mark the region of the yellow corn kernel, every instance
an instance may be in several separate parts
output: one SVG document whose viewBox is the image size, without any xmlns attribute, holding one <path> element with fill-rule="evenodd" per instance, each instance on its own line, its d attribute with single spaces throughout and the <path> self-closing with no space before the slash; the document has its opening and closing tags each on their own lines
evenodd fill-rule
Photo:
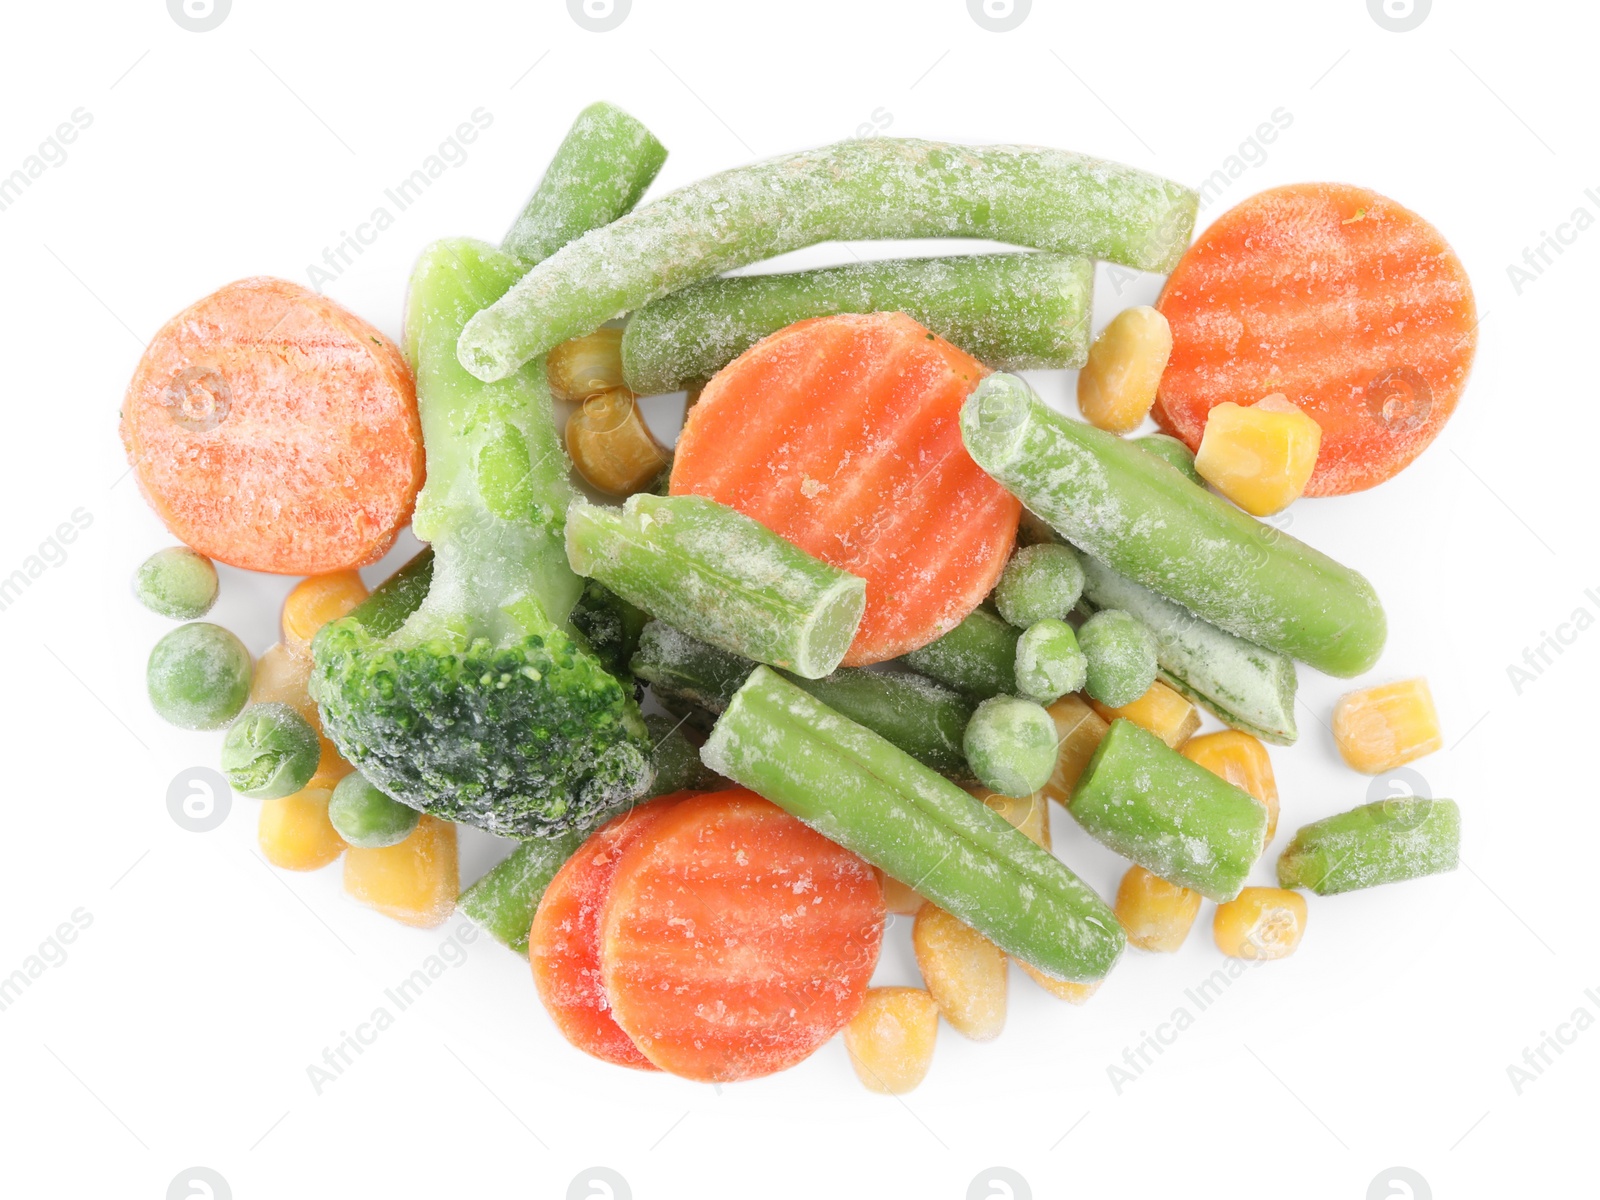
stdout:
<svg viewBox="0 0 1600 1200">
<path fill-rule="evenodd" d="M 1077 382 L 1078 405 L 1085 420 L 1101 429 L 1121 435 L 1137 428 L 1150 411 L 1172 348 L 1172 334 L 1166 317 L 1153 307 L 1138 306 L 1121 311 L 1094 340 Z"/>
<path fill-rule="evenodd" d="M 249 703 L 277 702 L 286 704 L 302 714 L 316 729 L 320 730 L 320 715 L 308 692 L 308 683 L 313 661 L 307 652 L 280 641 L 264 652 L 256 662 L 252 676 Z"/>
<path fill-rule="evenodd" d="M 1091 698 L 1090 703 L 1098 715 L 1108 724 L 1119 717 L 1127 719 L 1159 737 L 1172 749 L 1180 749 L 1200 726 L 1201 718 L 1195 706 L 1178 692 L 1160 680 L 1155 680 L 1143 696 L 1119 708 L 1111 708 Z"/>
<path fill-rule="evenodd" d="M 1442 739 L 1436 710 L 1427 681 L 1420 677 L 1346 693 L 1335 705 L 1332 728 L 1339 751 L 1347 764 L 1362 773 L 1378 774 L 1414 760 L 1441 748 Z"/>
<path fill-rule="evenodd" d="M 1050 779 L 1041 790 L 1043 795 L 1063 805 L 1067 804 L 1074 786 L 1109 728 L 1109 723 L 1100 717 L 1080 695 L 1068 694 L 1046 707 L 1055 725 L 1058 741 L 1058 753 L 1055 768 Z"/>
<path fill-rule="evenodd" d="M 1000 815 L 1037 845 L 1047 850 L 1051 848 L 1048 803 L 1043 791 L 1019 798 L 1003 795 L 976 784 L 967 788 L 968 792 Z"/>
<path fill-rule="evenodd" d="M 282 627 L 284 639 L 291 649 L 302 654 L 308 653 L 311 641 L 323 625 L 347 614 L 368 597 L 368 590 L 356 571 L 349 570 L 305 578 L 293 588 L 283 604 Z"/>
<path fill-rule="evenodd" d="M 597 393 L 624 387 L 621 347 L 623 330 L 619 328 L 602 328 L 590 334 L 564 342 L 551 350 L 546 358 L 546 372 L 552 392 L 556 399 L 568 402 L 580 402 Z"/>
<path fill-rule="evenodd" d="M 1320 425 L 1281 394 L 1273 394 L 1248 407 L 1225 401 L 1210 409 L 1194 465 L 1197 472 L 1242 509 L 1258 517 L 1280 512 L 1301 495 L 1315 468 L 1322 434 Z"/>
<path fill-rule="evenodd" d="M 1057 998 L 1075 1005 L 1083 1005 L 1098 989 L 1104 980 L 1098 980 L 1091 983 L 1078 983 L 1053 979 L 1036 968 L 1019 960 L 1015 960 L 1020 968 L 1042 988 Z"/>
<path fill-rule="evenodd" d="M 868 988 L 860 1008 L 844 1030 L 844 1044 L 859 1080 L 872 1092 L 896 1095 L 911 1091 L 923 1080 L 930 1066 L 937 1035 L 939 1010 L 932 996 L 924 989 L 905 987 Z"/>
<path fill-rule="evenodd" d="M 1213 933 L 1217 948 L 1230 957 L 1262 961 L 1285 957 L 1294 952 L 1302 937 L 1307 919 L 1307 906 L 1304 898 L 1296 891 L 1266 887 L 1247 887 L 1233 900 L 1218 905 L 1213 922 Z"/>
<path fill-rule="evenodd" d="M 1180 748 L 1184 756 L 1251 795 L 1267 809 L 1268 819 L 1264 845 L 1270 844 L 1274 836 L 1279 814 L 1279 798 L 1272 765 L 1265 746 L 1255 736 L 1236 730 L 1225 730 L 1190 739 Z"/>
<path fill-rule="evenodd" d="M 924 898 L 908 885 L 890 876 L 882 875 L 882 881 L 886 911 L 902 915 L 915 915 L 925 902 Z"/>
<path fill-rule="evenodd" d="M 941 1013 L 958 1032 L 971 1039 L 984 1042 L 998 1036 L 1005 1022 L 1008 971 L 1006 954 L 986 938 L 938 906 L 928 902 L 919 910 L 913 926 L 912 939 L 916 959 L 924 980 Z"/>
<path fill-rule="evenodd" d="M 632 393 L 619 388 L 590 396 L 568 420 L 566 431 L 567 448 L 577 470 L 597 490 L 616 496 L 627 496 L 648 488 L 661 474 L 670 458 L 649 430 Z"/>
<path fill-rule="evenodd" d="M 328 807 L 332 792 L 331 787 L 309 786 L 297 793 L 263 801 L 258 819 L 258 840 L 264 856 L 272 864 L 283 869 L 305 871 L 318 869 L 334 861 L 347 847 L 329 820 Z"/>
<path fill-rule="evenodd" d="M 437 926 L 449 918 L 454 909 L 459 888 L 456 826 L 424 814 L 412 834 L 397 845 L 377 849 L 349 848 L 344 863 L 344 889 L 351 897 L 402 923 L 422 928 Z"/>
<path fill-rule="evenodd" d="M 1114 912 L 1127 934 L 1129 942 L 1140 949 L 1159 952 L 1174 952 L 1181 947 L 1199 912 L 1202 896 L 1197 892 L 1164 880 L 1136 864 L 1126 872 L 1119 886 L 1114 905 Z"/>
<path fill-rule="evenodd" d="M 333 742 L 324 735 L 320 740 L 320 755 L 318 765 L 307 787 L 324 787 L 331 789 L 343 778 L 354 771 L 354 767 L 342 758 Z"/>
</svg>

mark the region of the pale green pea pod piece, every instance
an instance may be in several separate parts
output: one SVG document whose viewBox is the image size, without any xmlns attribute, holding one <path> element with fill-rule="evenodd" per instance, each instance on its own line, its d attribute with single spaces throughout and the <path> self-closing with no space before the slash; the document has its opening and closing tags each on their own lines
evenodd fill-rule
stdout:
<svg viewBox="0 0 1600 1200">
<path fill-rule="evenodd" d="M 709 377 L 761 339 L 800 320 L 839 313 L 902 312 L 992 368 L 1010 370 L 1082 366 L 1087 357 L 1094 265 L 1087 259 L 1044 253 L 1004 253 L 865 262 L 792 273 L 748 275 L 713 279 L 653 301 L 630 317 L 622 341 L 623 370 L 628 386 L 639 395 L 672 392 Z"/>
<path fill-rule="evenodd" d="M 1330 895 L 1454 870 L 1459 862 L 1460 811 L 1452 800 L 1405 797 L 1373 802 L 1301 827 L 1278 860 L 1277 873 L 1281 888 L 1307 888 L 1319 895 Z"/>
<path fill-rule="evenodd" d="M 1056 765 L 1059 742 L 1054 721 L 1040 704 L 1011 696 L 994 696 L 980 703 L 966 727 L 962 743 L 968 764 L 983 786 L 1003 795 L 1020 798 L 1032 795 L 1047 783 Z"/>
<path fill-rule="evenodd" d="M 574 501 L 567 513 L 566 542 L 569 561 L 577 573 L 596 579 L 635 606 L 716 647 L 814 679 L 830 674 L 847 652 L 865 609 L 865 580 L 815 558 L 736 510 L 703 497 L 637 494 L 618 509 Z"/>
<path fill-rule="evenodd" d="M 1038 846 L 990 808 L 882 738 L 836 712 L 770 670 L 758 667 L 735 695 L 702 750 L 702 759 L 714 770 L 761 795 L 915 890 L 984 935 L 1006 952 L 1057 979 L 1091 983 L 1108 972 L 1127 941 L 1111 909 L 1054 855 Z"/>
<path fill-rule="evenodd" d="M 664 296 L 751 263 L 826 241 L 955 237 L 981 238 L 1165 273 L 1176 264 L 1192 234 L 1199 196 L 1188 188 L 1129 167 L 1054 149 L 1022 146 L 966 146 L 907 139 L 855 139 L 736 168 L 680 188 L 573 242 L 533 268 L 513 290 L 467 322 L 457 350 L 463 366 L 483 380 L 499 379 L 551 348 Z"/>
<path fill-rule="evenodd" d="M 1030 626 L 1018 639 L 1015 672 L 1018 695 L 1042 705 L 1048 705 L 1068 693 L 1082 690 L 1087 680 L 1088 662 L 1070 625 L 1061 620 L 1044 619 Z"/>
<path fill-rule="evenodd" d="M 1166 746 L 1162 740 L 1124 718 L 1113 721 L 1075 787 L 1067 811 L 1097 840 L 1168 882 L 1192 889 L 1213 900 L 1224 901 L 1237 897 L 1262 850 L 1267 822 L 1267 809 L 1248 794 Z"/>
<path fill-rule="evenodd" d="M 1003 619 L 1023 630 L 1045 619 L 1064 620 L 1072 612 L 1082 593 L 1084 572 L 1072 547 L 1056 542 L 1044 542 L 1024 546 L 1017 550 L 1008 562 L 994 593 L 995 604 Z"/>
<path fill-rule="evenodd" d="M 1117 573 L 1097 559 L 1084 554 L 1081 561 L 1084 574 L 1083 607 L 1090 609 L 1121 609 L 1136 617 L 1154 638 L 1160 677 L 1184 696 L 1208 709 L 1228 724 L 1274 744 L 1290 745 L 1298 738 L 1294 711 L 1297 677 L 1294 660 L 1222 630 L 1171 601 Z"/>
<path fill-rule="evenodd" d="M 1018 377 L 998 372 L 986 377 L 962 405 L 961 425 L 964 444 L 980 466 L 1072 544 L 1227 631 L 1341 677 L 1360 674 L 1376 663 L 1386 638 L 1385 616 L 1372 585 L 1362 576 L 1190 482 L 1182 474 L 1133 443 L 1051 411 Z"/>
<path fill-rule="evenodd" d="M 602 101 L 589 105 L 580 113 L 556 151 L 539 184 L 503 241 L 502 249 L 530 267 L 592 229 L 605 225 L 632 210 L 657 175 L 667 156 L 667 151 L 645 126 L 620 108 Z"/>
</svg>

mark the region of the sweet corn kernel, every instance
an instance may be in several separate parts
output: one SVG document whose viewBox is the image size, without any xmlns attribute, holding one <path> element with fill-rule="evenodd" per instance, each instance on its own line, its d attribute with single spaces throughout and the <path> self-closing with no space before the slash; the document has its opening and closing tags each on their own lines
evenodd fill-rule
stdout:
<svg viewBox="0 0 1600 1200">
<path fill-rule="evenodd" d="M 284 642 L 279 642 L 270 647 L 257 660 L 252 678 L 249 699 L 249 703 L 280 702 L 294 708 L 312 724 L 313 728 L 320 730 L 320 715 L 308 692 L 308 682 L 313 663 L 309 654 Z"/>
<path fill-rule="evenodd" d="M 317 768 L 307 787 L 324 787 L 331 790 L 338 782 L 353 771 L 354 767 L 342 758 L 333 742 L 323 735 L 320 739 L 320 755 Z"/>
<path fill-rule="evenodd" d="M 1151 686 L 1143 696 L 1119 708 L 1112 708 L 1090 698 L 1090 703 L 1098 715 L 1108 724 L 1119 717 L 1127 719 L 1159 737 L 1171 748 L 1178 749 L 1184 745 L 1200 726 L 1201 718 L 1195 706 L 1178 692 L 1158 679 Z"/>
<path fill-rule="evenodd" d="M 913 915 L 920 910 L 925 901 L 923 897 L 908 885 L 892 877 L 884 875 L 882 880 L 886 911 L 902 915 Z"/>
<path fill-rule="evenodd" d="M 1119 886 L 1113 909 L 1131 944 L 1147 951 L 1174 952 L 1181 947 L 1199 912 L 1201 897 L 1198 892 L 1163 880 L 1142 867 L 1135 865 L 1126 872 Z"/>
<path fill-rule="evenodd" d="M 977 1041 L 991 1040 L 1000 1033 L 1005 1021 L 1007 989 L 1007 956 L 997 946 L 946 911 L 929 902 L 920 909 L 914 923 L 912 937 L 917 962 L 928 989 L 945 1018 L 960 1034 Z"/>
<path fill-rule="evenodd" d="M 1194 465 L 1198 473 L 1242 509 L 1258 517 L 1280 512 L 1301 495 L 1315 468 L 1322 432 L 1316 421 L 1278 393 L 1247 407 L 1226 401 L 1210 409 Z"/>
<path fill-rule="evenodd" d="M 1287 889 L 1248 886 L 1233 900 L 1218 905 L 1213 922 L 1213 933 L 1216 944 L 1223 953 L 1231 957 L 1262 961 L 1281 958 L 1293 953 L 1301 940 L 1307 920 L 1306 900 L 1298 893 Z"/>
<path fill-rule="evenodd" d="M 967 788 L 968 792 L 1000 815 L 1010 824 L 1022 832 L 1036 844 L 1046 849 L 1051 849 L 1048 802 L 1042 791 L 1021 798 L 1006 796 L 976 784 Z"/>
<path fill-rule="evenodd" d="M 459 888 L 456 826 L 424 814 L 412 834 L 397 845 L 377 849 L 349 848 L 344 861 L 344 889 L 351 897 L 402 923 L 423 928 L 436 926 L 448 919 L 454 909 Z"/>
<path fill-rule="evenodd" d="M 1338 749 L 1348 766 L 1367 774 L 1378 774 L 1414 760 L 1441 748 L 1442 740 L 1437 714 L 1427 681 L 1421 677 L 1349 692 L 1340 698 L 1334 710 L 1332 727 Z"/>
<path fill-rule="evenodd" d="M 931 1063 L 937 1034 L 939 1009 L 927 990 L 905 987 L 868 988 L 858 1011 L 845 1028 L 844 1043 L 857 1076 L 869 1090 L 882 1094 L 901 1094 L 911 1091 L 924 1079 Z"/>
<path fill-rule="evenodd" d="M 285 642 L 298 653 L 308 653 L 311 641 L 323 625 L 347 614 L 365 599 L 369 594 L 358 573 L 352 570 L 305 578 L 293 589 L 285 600 L 282 615 L 282 628 Z"/>
<path fill-rule="evenodd" d="M 258 840 L 264 856 L 272 864 L 283 869 L 305 871 L 318 869 L 334 861 L 347 847 L 329 820 L 328 807 L 332 787 L 309 786 L 297 793 L 263 801 L 258 819 Z"/>
<path fill-rule="evenodd" d="M 619 388 L 590 396 L 568 420 L 566 431 L 567 448 L 577 470 L 597 490 L 616 496 L 627 496 L 648 488 L 661 474 L 670 458 L 649 430 L 632 393 Z"/>
<path fill-rule="evenodd" d="M 1063 805 L 1067 804 L 1074 786 L 1109 728 L 1109 723 L 1100 717 L 1080 695 L 1072 694 L 1063 697 L 1046 708 L 1055 725 L 1059 745 L 1056 765 L 1051 777 L 1041 790 L 1043 795 Z"/>
<path fill-rule="evenodd" d="M 1042 988 L 1057 998 L 1075 1005 L 1083 1005 L 1098 989 L 1104 980 L 1098 980 L 1091 983 L 1080 983 L 1056 980 L 1029 964 L 1016 960 L 1020 968 Z"/>
<path fill-rule="evenodd" d="M 1272 765 L 1265 746 L 1255 736 L 1236 730 L 1227 730 L 1193 738 L 1182 746 L 1181 751 L 1186 757 L 1254 797 L 1266 807 L 1268 816 L 1264 845 L 1270 844 L 1274 836 L 1279 814 L 1279 798 Z"/>
<path fill-rule="evenodd" d="M 1121 435 L 1135 430 L 1150 412 L 1172 348 L 1172 334 L 1166 317 L 1152 306 L 1137 306 L 1120 312 L 1095 339 L 1078 379 L 1077 393 L 1080 410 L 1086 421 L 1101 429 Z"/>
<path fill-rule="evenodd" d="M 624 387 L 621 347 L 623 330 L 619 328 L 602 328 L 590 334 L 562 343 L 551 350 L 546 358 L 546 372 L 552 392 L 556 399 L 568 402 L 580 402 L 600 392 Z"/>
</svg>

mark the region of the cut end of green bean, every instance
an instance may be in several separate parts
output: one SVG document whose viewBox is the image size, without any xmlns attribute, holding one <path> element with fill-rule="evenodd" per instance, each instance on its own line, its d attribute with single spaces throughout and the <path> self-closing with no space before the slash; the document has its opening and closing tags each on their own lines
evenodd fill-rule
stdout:
<svg viewBox="0 0 1600 1200">
<path fill-rule="evenodd" d="M 1020 798 L 1030 796 L 1045 785 L 1055 768 L 1058 746 L 1055 724 L 1046 710 L 1039 704 L 1012 696 L 995 696 L 980 704 L 966 727 L 963 744 L 968 763 L 983 786 L 1004 795 Z"/>
<path fill-rule="evenodd" d="M 1156 644 L 1151 634 L 1136 618 L 1123 610 L 1106 609 L 1096 613 L 1083 623 L 1078 633 L 1078 643 L 1086 660 L 1086 689 L 1091 697 L 1112 708 L 1119 708 L 1132 703 L 1148 691 L 1157 674 Z"/>
<path fill-rule="evenodd" d="M 185 546 L 175 546 L 158 551 L 143 562 L 134 574 L 133 592 L 142 605 L 159 615 L 180 620 L 194 620 L 206 614 L 215 603 L 219 588 L 217 572 L 211 560 Z"/>
<path fill-rule="evenodd" d="M 1453 800 L 1402 797 L 1371 803 L 1300 828 L 1276 864 L 1280 887 L 1307 888 L 1319 895 L 1331 895 L 1455 870 L 1459 861 L 1460 811 Z"/>
<path fill-rule="evenodd" d="M 221 749 L 221 767 L 234 791 L 255 799 L 276 799 L 302 790 L 316 772 L 321 752 L 319 735 L 297 710 L 279 701 L 250 705 L 229 727 Z"/>
<path fill-rule="evenodd" d="M 1079 601 L 1084 583 L 1083 567 L 1072 548 L 1058 542 L 1047 541 L 1019 548 L 1009 561 L 995 590 L 994 601 L 1002 617 L 1011 624 L 1024 630 L 1043 620 L 1065 620 Z"/>
<path fill-rule="evenodd" d="M 1018 640 L 1015 671 L 1018 694 L 1041 705 L 1048 705 L 1067 693 L 1079 691 L 1084 687 L 1087 675 L 1087 660 L 1070 625 L 1061 620 L 1045 619 L 1030 625 Z"/>
</svg>

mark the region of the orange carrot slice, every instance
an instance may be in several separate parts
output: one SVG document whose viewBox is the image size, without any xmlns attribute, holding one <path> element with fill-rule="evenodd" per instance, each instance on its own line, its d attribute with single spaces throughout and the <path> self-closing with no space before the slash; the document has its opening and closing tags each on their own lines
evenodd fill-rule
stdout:
<svg viewBox="0 0 1600 1200">
<path fill-rule="evenodd" d="M 695 796 L 676 805 L 621 857 L 601 924 L 601 964 L 614 1020 L 655 1065 L 679 1076 L 706 1081 L 731 1081 L 770 1074 L 802 1061 L 843 1027 L 858 1008 L 877 960 L 885 912 L 881 887 L 872 866 L 747 789 L 733 789 Z"/>
<path fill-rule="evenodd" d="M 1312 183 L 1261 192 L 1222 215 L 1194 242 L 1169 278 L 1157 306 L 1168 319 L 1174 343 L 1153 414 L 1162 428 L 1197 449 L 1211 407 L 1227 400 L 1247 406 L 1277 391 L 1315 419 L 1323 429 L 1317 464 L 1304 495 L 1325 496 L 1365 490 L 1393 476 L 1416 458 L 1437 435 L 1454 409 L 1469 373 L 1476 345 L 1476 308 L 1465 269 L 1440 233 L 1424 219 L 1375 192 L 1354 186 Z"/>
<path fill-rule="evenodd" d="M 214 560 L 265 572 L 310 575 L 357 567 L 381 558 L 408 519 L 425 471 L 413 379 L 397 348 L 371 326 L 326 298 L 288 281 L 261 277 L 231 283 L 177 315 L 152 339 L 130 383 L 122 412 L 121 435 L 141 489 L 174 536 Z"/>
<path fill-rule="evenodd" d="M 843 664 L 862 665 L 888 659 L 924 645 L 957 624 L 991 591 L 1015 542 L 1020 503 L 973 463 L 960 440 L 959 409 L 988 368 L 900 312 L 820 317 L 796 323 L 759 342 L 719 372 L 705 387 L 691 412 L 675 453 L 670 493 L 702 495 L 736 508 L 817 557 L 867 579 L 867 610 Z"/>
<path fill-rule="evenodd" d="M 552 878 L 541 899 L 529 934 L 529 959 L 541 1001 L 563 1035 L 571 1044 L 604 1061 L 645 1070 L 656 1069 L 612 1018 L 601 976 L 599 949 L 599 921 L 623 853 L 647 834 L 671 806 L 690 793 L 675 793 L 623 813 L 593 833 Z"/>
</svg>

